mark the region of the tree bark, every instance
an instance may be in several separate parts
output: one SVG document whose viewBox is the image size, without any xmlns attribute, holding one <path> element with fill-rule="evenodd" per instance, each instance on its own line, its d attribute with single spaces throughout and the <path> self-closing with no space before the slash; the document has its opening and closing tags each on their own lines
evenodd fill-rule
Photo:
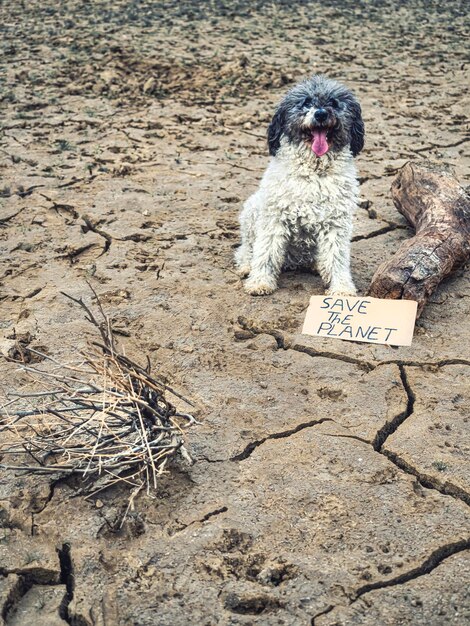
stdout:
<svg viewBox="0 0 470 626">
<path fill-rule="evenodd" d="M 397 209 L 415 229 L 416 233 L 413 238 L 402 243 L 395 255 L 381 265 L 374 274 L 368 294 L 372 297 L 394 299 L 410 299 L 418 302 L 418 318 L 427 301 L 438 285 L 456 269 L 470 259 L 470 197 L 447 167 L 437 166 L 428 162 L 407 163 L 398 173 L 391 187 L 392 196 Z"/>
</svg>

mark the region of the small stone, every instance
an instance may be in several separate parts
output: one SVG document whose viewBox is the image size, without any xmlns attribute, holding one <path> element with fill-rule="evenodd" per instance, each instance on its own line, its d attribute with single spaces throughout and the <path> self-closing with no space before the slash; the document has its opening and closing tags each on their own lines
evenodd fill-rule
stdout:
<svg viewBox="0 0 470 626">
<path fill-rule="evenodd" d="M 100 499 L 97 499 L 95 502 L 95 506 L 98 510 L 99 509 L 103 508 L 104 504 Z"/>
<path fill-rule="evenodd" d="M 243 341 L 254 338 L 254 333 L 248 330 L 236 330 L 234 334 L 235 339 L 239 341 Z"/>
<path fill-rule="evenodd" d="M 113 176 L 119 177 L 123 177 L 129 175 L 132 171 L 132 167 L 129 163 L 121 162 L 116 162 L 118 163 L 114 166 L 112 170 Z"/>
<path fill-rule="evenodd" d="M 153 565 L 149 565 L 148 567 L 143 570 L 143 575 L 146 577 L 153 577 L 156 573 L 156 567 Z"/>
<path fill-rule="evenodd" d="M 103 81 L 108 85 L 110 85 L 115 84 L 119 82 L 120 78 L 119 74 L 116 71 L 112 70 L 106 70 L 102 72 L 101 72 L 100 76 Z"/>
<path fill-rule="evenodd" d="M 273 351 L 278 349 L 277 341 L 274 336 L 267 334 L 263 333 L 258 335 L 257 335 L 253 342 L 253 349 L 268 350 L 273 350 Z"/>
<path fill-rule="evenodd" d="M 144 83 L 143 89 L 143 93 L 147 95 L 149 95 L 154 91 L 156 84 L 155 78 L 151 77 Z"/>
<path fill-rule="evenodd" d="M 16 342 L 14 339 L 0 338 L 0 355 L 9 359 L 14 357 L 17 350 L 16 346 Z"/>
</svg>

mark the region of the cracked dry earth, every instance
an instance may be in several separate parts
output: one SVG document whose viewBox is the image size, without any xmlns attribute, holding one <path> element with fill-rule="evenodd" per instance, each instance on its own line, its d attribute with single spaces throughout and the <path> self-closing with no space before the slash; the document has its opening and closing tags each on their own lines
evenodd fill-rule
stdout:
<svg viewBox="0 0 470 626">
<path fill-rule="evenodd" d="M 194 466 L 177 465 L 162 479 L 155 498 L 140 495 L 121 529 L 119 524 L 130 493 L 117 487 L 85 500 L 75 480 L 0 474 L 0 621 L 9 626 L 133 626 L 202 624 L 353 626 L 469 624 L 470 617 L 470 482 L 468 468 L 470 282 L 463 268 L 437 291 L 418 322 L 413 346 L 397 348 L 308 337 L 299 333 L 310 295 L 323 293 L 319 276 L 299 272 L 283 274 L 278 292 L 264 299 L 247 296 L 233 270 L 232 257 L 239 240 L 237 216 L 243 200 L 254 190 L 267 161 L 265 130 L 276 101 L 291 83 L 316 71 L 347 81 L 362 102 L 367 130 L 366 148 L 358 160 L 363 198 L 356 219 L 351 267 L 363 294 L 376 268 L 411 233 L 392 205 L 389 189 L 394 173 L 409 159 L 428 158 L 451 164 L 463 184 L 468 184 L 468 60 L 463 39 L 468 25 L 461 2 L 268 3 L 239 1 L 222 3 L 108 1 L 44 3 L 1 3 L 2 114 L 0 143 L 1 203 L 1 349 L 4 357 L 27 345 L 69 362 L 94 334 L 81 313 L 60 291 L 91 300 L 86 280 L 97 290 L 127 353 L 142 362 L 148 353 L 154 367 L 196 403 L 200 424 L 189 433 Z M 28 385 L 11 361 L 1 359 L 2 392 Z"/>
</svg>

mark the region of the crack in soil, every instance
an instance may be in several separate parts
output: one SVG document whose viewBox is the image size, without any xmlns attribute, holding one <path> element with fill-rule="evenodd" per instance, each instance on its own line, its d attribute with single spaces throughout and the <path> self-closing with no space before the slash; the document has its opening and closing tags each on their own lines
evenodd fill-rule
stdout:
<svg viewBox="0 0 470 626">
<path fill-rule="evenodd" d="M 315 626 L 315 621 L 317 618 L 327 614 L 334 610 L 336 607 L 333 605 L 329 605 L 328 607 L 323 610 L 312 617 L 310 622 L 311 626 Z"/>
<path fill-rule="evenodd" d="M 57 571 L 47 569 L 39 567 L 29 569 L 27 568 L 14 568 L 12 569 L 0 568 L 0 575 L 4 577 L 14 574 L 18 577 L 17 583 L 11 590 L 5 600 L 1 610 L 1 615 L 6 625 L 17 608 L 22 599 L 35 585 L 48 586 L 55 586 L 63 583 L 57 581 L 58 575 Z"/>
<path fill-rule="evenodd" d="M 381 228 L 368 234 L 364 235 L 359 235 L 351 237 L 351 242 L 356 242 L 373 238 L 399 229 L 404 230 L 408 230 L 408 226 L 397 224 L 393 224 L 393 223 Z"/>
<path fill-rule="evenodd" d="M 337 438 L 352 439 L 371 446 L 371 442 L 368 440 L 359 436 L 354 435 L 338 434 L 328 433 L 324 433 L 323 436 L 331 437 L 333 438 Z M 332 421 L 340 426 L 342 426 L 342 425 L 335 421 L 336 420 L 330 420 Z"/>
<path fill-rule="evenodd" d="M 298 344 L 290 343 L 281 331 L 274 329 L 268 329 L 259 327 L 252 323 L 242 316 L 239 316 L 238 322 L 242 329 L 252 332 L 255 335 L 266 334 L 274 337 L 278 345 L 278 349 L 291 350 L 307 354 L 312 357 L 322 357 L 339 360 L 357 365 L 367 371 L 373 370 L 378 365 L 357 358 L 326 351 L 320 351 L 308 346 L 303 346 Z"/>
<path fill-rule="evenodd" d="M 30 580 L 27 580 L 23 575 L 19 575 L 16 585 L 12 588 L 5 601 L 2 607 L 1 615 L 2 617 L 2 623 L 7 625 L 10 617 L 17 607 L 21 600 L 32 587 L 34 583 Z"/>
<path fill-rule="evenodd" d="M 223 506 L 207 514 L 197 522 L 202 523 L 206 521 L 212 517 L 216 516 L 227 511 L 229 509 L 225 506 Z"/>
<path fill-rule="evenodd" d="M 92 222 L 88 216 L 82 214 L 81 219 L 85 222 L 86 228 L 82 227 L 83 232 L 87 232 L 89 230 L 97 234 L 102 237 L 105 241 L 104 247 L 102 252 L 100 256 L 104 255 L 110 248 L 112 243 L 112 239 L 111 235 L 100 229 Z"/>
<path fill-rule="evenodd" d="M 435 490 L 446 496 L 450 496 L 461 501 L 470 507 L 470 494 L 457 485 L 448 481 L 444 482 L 433 476 L 425 474 L 400 457 L 399 455 L 389 450 L 383 450 L 379 453 L 384 456 L 392 463 L 401 470 L 406 473 L 414 476 L 422 487 Z"/>
<path fill-rule="evenodd" d="M 440 144 L 430 144 L 430 145 L 415 149 L 414 152 L 419 153 L 425 152 L 430 150 L 446 148 L 451 147 L 455 147 L 464 143 L 468 141 L 470 141 L 470 137 L 464 137 L 464 138 L 448 144 L 438 145 Z"/>
<path fill-rule="evenodd" d="M 322 357 L 337 360 L 356 365 L 367 372 L 371 371 L 376 368 L 378 364 L 376 364 L 353 357 L 327 351 L 319 351 L 311 347 L 297 344 L 283 346 L 283 348 L 287 350 L 294 350 L 294 351 L 306 354 L 312 357 Z"/>
<path fill-rule="evenodd" d="M 80 215 L 73 205 L 55 202 L 52 198 L 43 193 L 39 194 L 52 204 L 52 209 L 59 213 L 63 211 L 69 214 L 75 220 L 81 219 L 84 223 L 81 228 L 83 233 L 91 231 L 102 237 L 105 241 L 101 256 L 108 252 L 112 244 L 113 238 L 110 234 L 98 228 L 87 215 Z M 94 246 L 96 244 L 89 244 L 79 248 L 79 249 L 65 255 L 71 259 L 72 259 Z M 129 236 L 122 238 L 122 240 L 132 239 L 136 235 L 129 235 Z"/>
<path fill-rule="evenodd" d="M 43 188 L 45 185 L 41 184 L 39 185 L 34 185 L 24 190 L 25 189 L 19 189 L 16 193 L 20 198 L 24 198 L 27 197 L 32 194 L 35 190 L 39 188 Z"/>
<path fill-rule="evenodd" d="M 463 359 L 459 358 L 451 358 L 449 359 L 444 359 L 437 361 L 427 361 L 399 360 L 401 359 L 393 360 L 387 360 L 377 363 L 375 367 L 390 364 L 395 364 L 400 366 L 421 367 L 434 367 L 438 368 L 443 367 L 449 365 L 463 365 L 470 366 L 470 360 Z"/>
<path fill-rule="evenodd" d="M 49 487 L 49 492 L 41 508 L 36 509 L 31 512 L 31 528 L 30 532 L 31 536 L 35 536 L 35 526 L 36 528 L 35 519 L 35 515 L 41 514 L 45 510 L 52 500 L 55 492 L 55 488 L 61 483 L 65 481 L 67 477 L 62 476 L 50 482 Z"/>
<path fill-rule="evenodd" d="M 373 441 L 369 441 L 352 436 L 343 435 L 344 438 L 357 439 L 372 446 L 375 451 L 384 456 L 399 469 L 407 474 L 414 476 L 422 487 L 435 490 L 443 495 L 455 498 L 470 506 L 470 494 L 460 487 L 448 481 L 444 482 L 432 476 L 425 474 L 400 457 L 396 453 L 383 449 L 384 442 L 413 414 L 416 398 L 407 378 L 405 366 L 413 367 L 431 366 L 440 367 L 457 364 L 470 365 L 470 361 L 463 359 L 447 359 L 435 362 L 425 362 L 398 360 L 389 360 L 378 363 L 373 363 L 355 358 L 328 352 L 318 351 L 313 348 L 296 344 L 289 345 L 281 331 L 275 330 L 263 329 L 247 321 L 244 317 L 239 317 L 238 321 L 242 329 L 250 331 L 255 335 L 266 334 L 273 336 L 276 340 L 280 349 L 289 349 L 307 354 L 313 357 L 324 357 L 343 361 L 355 364 L 368 372 L 387 364 L 394 364 L 399 367 L 401 381 L 407 397 L 407 407 L 378 431 Z M 269 439 L 287 436 L 299 430 L 295 430 L 272 435 L 248 444 L 242 452 L 230 459 L 234 461 L 243 460 L 251 455 L 254 449 Z M 335 421 L 327 417 L 325 421 Z M 300 425 L 299 431 L 306 426 Z M 313 422 L 306 425 L 314 425 Z"/>
<path fill-rule="evenodd" d="M 74 596 L 75 583 L 73 565 L 71 557 L 71 545 L 68 543 L 64 543 L 60 549 L 58 549 L 58 553 L 60 568 L 60 584 L 65 585 L 66 589 L 66 592 L 59 608 L 59 616 L 68 624 L 76 626 L 87 626 L 87 623 L 79 616 L 71 616 L 69 609 L 69 606 Z"/>
<path fill-rule="evenodd" d="M 228 506 L 223 506 L 216 509 L 204 515 L 201 519 L 195 520 L 187 524 L 181 524 L 181 526 L 174 531 L 175 532 L 170 533 L 170 537 L 174 537 L 175 535 L 179 534 L 191 526 L 202 523 L 212 518 L 228 511 Z"/>
<path fill-rule="evenodd" d="M 397 359 L 390 359 L 378 362 L 373 362 L 333 352 L 317 350 L 310 346 L 305 346 L 297 343 L 285 336 L 283 332 L 277 329 L 265 328 L 242 316 L 240 316 L 237 321 L 243 330 L 249 331 L 255 335 L 266 334 L 275 338 L 279 349 L 290 350 L 306 354 L 312 357 L 322 357 L 354 364 L 368 372 L 373 370 L 383 365 L 394 364 L 398 366 L 421 367 L 433 367 L 440 368 L 449 365 L 459 365 L 470 366 L 470 360 L 459 358 L 449 358 L 436 361 L 421 361 Z"/>
<path fill-rule="evenodd" d="M 59 617 L 72 626 L 90 626 L 89 621 L 79 614 L 71 614 L 68 607 L 74 596 L 75 582 L 73 565 L 71 555 L 71 547 L 70 543 L 64 543 L 57 551 L 59 563 L 59 571 L 38 567 L 29 569 L 25 568 L 6 569 L 0 567 L 0 575 L 6 577 L 11 574 L 17 574 L 18 582 L 7 597 L 1 609 L 1 615 L 7 625 L 10 618 L 22 599 L 35 585 L 46 586 L 65 586 L 66 590 L 59 608 Z"/>
<path fill-rule="evenodd" d="M 395 416 L 390 422 L 386 422 L 382 428 L 377 433 L 372 443 L 373 448 L 377 452 L 382 453 L 382 448 L 387 438 L 395 432 L 405 420 L 413 414 L 416 397 L 408 381 L 406 371 L 404 365 L 398 365 L 400 373 L 400 377 L 402 384 L 407 396 L 407 405 L 404 411 Z"/>
<path fill-rule="evenodd" d="M 255 449 L 269 440 L 274 439 L 286 438 L 305 429 L 328 421 L 330 422 L 334 421 L 330 418 L 323 418 L 319 420 L 313 420 L 299 424 L 294 428 L 276 433 L 273 433 L 259 440 L 249 443 L 242 452 L 230 458 L 229 460 L 235 462 L 242 461 L 248 458 L 252 454 Z"/>
<path fill-rule="evenodd" d="M 432 476 L 427 475 L 404 460 L 397 454 L 389 450 L 384 450 L 383 447 L 389 436 L 396 432 L 401 425 L 413 414 L 416 396 L 409 383 L 405 368 L 402 364 L 399 364 L 400 376 L 402 384 L 407 396 L 407 404 L 406 408 L 383 426 L 377 433 L 371 444 L 375 451 L 384 456 L 399 469 L 404 472 L 415 477 L 422 487 L 435 490 L 444 495 L 458 499 L 470 506 L 470 494 L 460 487 L 448 481 L 444 482 Z"/>
<path fill-rule="evenodd" d="M 424 560 L 421 564 L 391 579 L 369 583 L 358 588 L 354 593 L 349 596 L 350 601 L 348 606 L 351 606 L 363 596 L 372 591 L 401 585 L 430 573 L 440 565 L 448 558 L 463 551 L 470 549 L 470 538 L 468 539 L 463 539 L 453 543 L 446 544 L 433 551 L 428 558 Z M 316 619 L 333 611 L 338 607 L 343 605 L 331 605 L 331 604 L 311 618 L 311 626 L 315 626 Z"/>
<path fill-rule="evenodd" d="M 22 207 L 16 212 L 0 219 L 0 228 L 6 227 L 9 221 L 13 219 L 23 211 L 26 207 Z"/>
<path fill-rule="evenodd" d="M 453 543 L 447 544 L 438 548 L 422 563 L 416 567 L 396 577 L 383 581 L 378 581 L 367 584 L 357 589 L 351 600 L 351 605 L 365 594 L 371 591 L 388 587 L 393 586 L 401 585 L 409 581 L 430 573 L 442 563 L 446 559 L 460 552 L 470 549 L 470 539 L 463 539 Z"/>
<path fill-rule="evenodd" d="M 97 244 L 91 243 L 92 244 L 87 244 L 80 247 L 68 253 L 59 255 L 57 258 L 62 259 L 68 259 L 72 265 L 78 257 L 95 246 Z"/>
<path fill-rule="evenodd" d="M 62 203 L 58 203 L 44 193 L 38 194 L 52 204 L 52 209 L 59 213 L 63 211 L 71 215 L 75 219 L 79 219 L 80 216 L 73 205 Z"/>
<path fill-rule="evenodd" d="M 57 188 L 67 188 L 83 182 L 87 183 L 88 184 L 94 180 L 99 175 L 95 174 L 93 175 L 88 176 L 90 177 L 79 178 L 77 179 L 75 178 L 65 183 L 57 185 Z"/>
<path fill-rule="evenodd" d="M 59 571 L 51 570 L 40 567 L 30 568 L 16 568 L 10 569 L 0 568 L 0 576 L 6 577 L 12 574 L 18 575 L 18 581 L 7 597 L 1 609 L 1 616 L 7 625 L 10 617 L 17 608 L 22 599 L 35 585 L 46 586 L 65 586 L 66 592 L 59 608 L 59 616 L 68 624 L 75 626 L 89 626 L 89 622 L 79 615 L 70 615 L 69 606 L 73 598 L 75 585 L 73 566 L 71 556 L 71 547 L 69 543 L 64 543 L 57 551 L 59 563 Z"/>
</svg>

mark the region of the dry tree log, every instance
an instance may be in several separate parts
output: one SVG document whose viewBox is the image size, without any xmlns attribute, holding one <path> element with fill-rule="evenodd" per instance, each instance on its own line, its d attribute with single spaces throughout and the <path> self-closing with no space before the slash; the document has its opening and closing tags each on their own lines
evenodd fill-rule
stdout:
<svg viewBox="0 0 470 626">
<path fill-rule="evenodd" d="M 416 234 L 413 238 L 402 243 L 395 254 L 378 268 L 372 279 L 368 294 L 372 297 L 394 299 L 410 299 L 418 302 L 418 318 L 427 301 L 438 285 L 456 269 L 470 259 L 470 198 L 466 191 L 447 168 L 426 162 L 407 163 L 398 173 L 391 187 L 392 196 L 397 209 L 415 229 Z"/>
</svg>

